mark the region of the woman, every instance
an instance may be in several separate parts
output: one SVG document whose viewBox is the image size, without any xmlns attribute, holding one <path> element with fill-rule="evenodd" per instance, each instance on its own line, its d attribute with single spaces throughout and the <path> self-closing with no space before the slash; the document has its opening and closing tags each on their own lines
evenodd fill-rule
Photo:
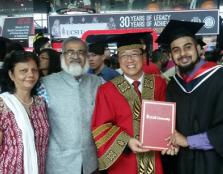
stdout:
<svg viewBox="0 0 223 174">
<path fill-rule="evenodd" d="M 38 61 L 34 54 L 23 51 L 15 51 L 6 59 L 3 65 L 4 75 L 2 86 L 2 94 L 0 94 L 0 166 L 0 174 L 9 174 L 13 173 L 20 174 L 44 174 L 46 153 L 48 144 L 49 126 L 47 121 L 46 106 L 42 98 L 36 96 L 36 84 L 39 78 Z"/>
<path fill-rule="evenodd" d="M 46 49 L 42 49 L 39 54 L 40 66 L 40 70 L 41 76 L 43 76 L 47 75 L 61 71 L 60 60 L 60 53 L 54 50 L 49 48 L 44 48 Z"/>
</svg>

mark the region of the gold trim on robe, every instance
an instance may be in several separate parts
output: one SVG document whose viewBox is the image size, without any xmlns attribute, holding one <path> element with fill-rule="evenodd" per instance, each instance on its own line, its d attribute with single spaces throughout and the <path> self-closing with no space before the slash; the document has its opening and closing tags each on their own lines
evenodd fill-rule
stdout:
<svg viewBox="0 0 223 174">
<path fill-rule="evenodd" d="M 106 131 L 106 130 L 111 128 L 112 127 L 112 123 L 107 123 L 105 124 L 104 124 L 100 126 L 94 130 L 93 129 L 92 135 L 93 133 L 93 138 L 96 138 L 101 132 Z"/>
<path fill-rule="evenodd" d="M 122 95 L 126 98 L 132 110 L 133 114 L 133 120 L 134 138 L 139 139 L 140 124 L 141 110 L 141 102 L 137 94 L 132 86 L 127 82 L 123 76 L 120 76 L 112 80 L 114 84 L 118 89 Z M 152 151 L 144 153 L 136 153 L 138 165 L 138 173 L 141 174 L 155 174 L 155 153 Z M 154 100 L 155 80 L 154 76 L 152 75 L 144 75 L 143 85 L 142 90 L 142 99 L 153 100 Z"/>
<path fill-rule="evenodd" d="M 99 170 L 105 170 L 107 169 L 120 157 L 124 150 L 126 146 L 127 145 L 130 138 L 131 137 L 124 132 L 121 132 L 117 137 L 116 139 L 111 146 L 108 151 L 99 158 Z"/>
<path fill-rule="evenodd" d="M 96 146 L 98 149 L 108 141 L 118 132 L 120 128 L 116 126 L 114 126 L 105 134 L 107 135 L 105 135 L 101 138 L 95 142 Z"/>
</svg>

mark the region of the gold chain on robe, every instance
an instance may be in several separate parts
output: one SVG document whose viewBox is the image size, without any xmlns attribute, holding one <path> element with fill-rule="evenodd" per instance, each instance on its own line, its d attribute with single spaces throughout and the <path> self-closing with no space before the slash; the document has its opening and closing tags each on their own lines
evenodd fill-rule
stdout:
<svg viewBox="0 0 223 174">
<path fill-rule="evenodd" d="M 127 100 L 131 108 L 133 115 L 133 122 L 134 138 L 138 139 L 139 141 L 140 122 L 141 112 L 141 102 L 137 94 L 132 86 L 127 82 L 123 76 L 120 76 L 112 80 L 112 82 L 117 88 L 120 92 Z M 137 158 L 138 168 L 138 173 L 141 174 L 155 174 L 155 153 L 152 151 L 144 153 L 138 153 L 136 154 Z M 155 83 L 154 76 L 152 75 L 144 75 L 144 78 L 142 92 L 142 99 L 153 100 L 154 100 L 154 95 Z"/>
</svg>

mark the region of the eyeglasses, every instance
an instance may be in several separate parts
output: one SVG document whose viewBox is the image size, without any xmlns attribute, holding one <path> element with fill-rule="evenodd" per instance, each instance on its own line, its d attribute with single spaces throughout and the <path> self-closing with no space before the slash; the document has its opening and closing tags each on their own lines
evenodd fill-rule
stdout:
<svg viewBox="0 0 223 174">
<path fill-rule="evenodd" d="M 86 51 L 82 50 L 76 50 L 78 51 L 74 50 L 68 50 L 63 53 L 65 56 L 70 56 L 74 55 L 81 56 L 85 56 L 86 55 Z"/>
<path fill-rule="evenodd" d="M 120 59 L 126 61 L 124 60 L 128 60 L 129 57 L 132 59 L 136 60 L 142 56 L 142 53 L 133 53 L 135 54 L 125 55 L 120 55 L 119 57 Z"/>
</svg>

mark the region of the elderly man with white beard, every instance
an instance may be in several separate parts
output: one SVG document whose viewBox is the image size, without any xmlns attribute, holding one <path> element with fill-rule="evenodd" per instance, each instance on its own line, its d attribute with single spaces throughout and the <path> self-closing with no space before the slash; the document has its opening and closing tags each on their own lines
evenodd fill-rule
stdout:
<svg viewBox="0 0 223 174">
<path fill-rule="evenodd" d="M 90 127 L 92 114 L 94 106 L 96 92 L 98 87 L 103 81 L 98 77 L 93 75 L 87 74 L 88 64 L 86 59 L 87 53 L 87 46 L 85 42 L 78 38 L 74 37 L 71 37 L 64 40 L 62 47 L 61 64 L 63 71 L 47 76 L 42 79 L 42 82 L 46 90 L 48 106 L 48 114 L 50 129 L 49 145 L 47 155 L 46 174 L 93 174 L 97 173 L 98 163 L 97 165 L 96 149 L 92 139 Z"/>
</svg>

